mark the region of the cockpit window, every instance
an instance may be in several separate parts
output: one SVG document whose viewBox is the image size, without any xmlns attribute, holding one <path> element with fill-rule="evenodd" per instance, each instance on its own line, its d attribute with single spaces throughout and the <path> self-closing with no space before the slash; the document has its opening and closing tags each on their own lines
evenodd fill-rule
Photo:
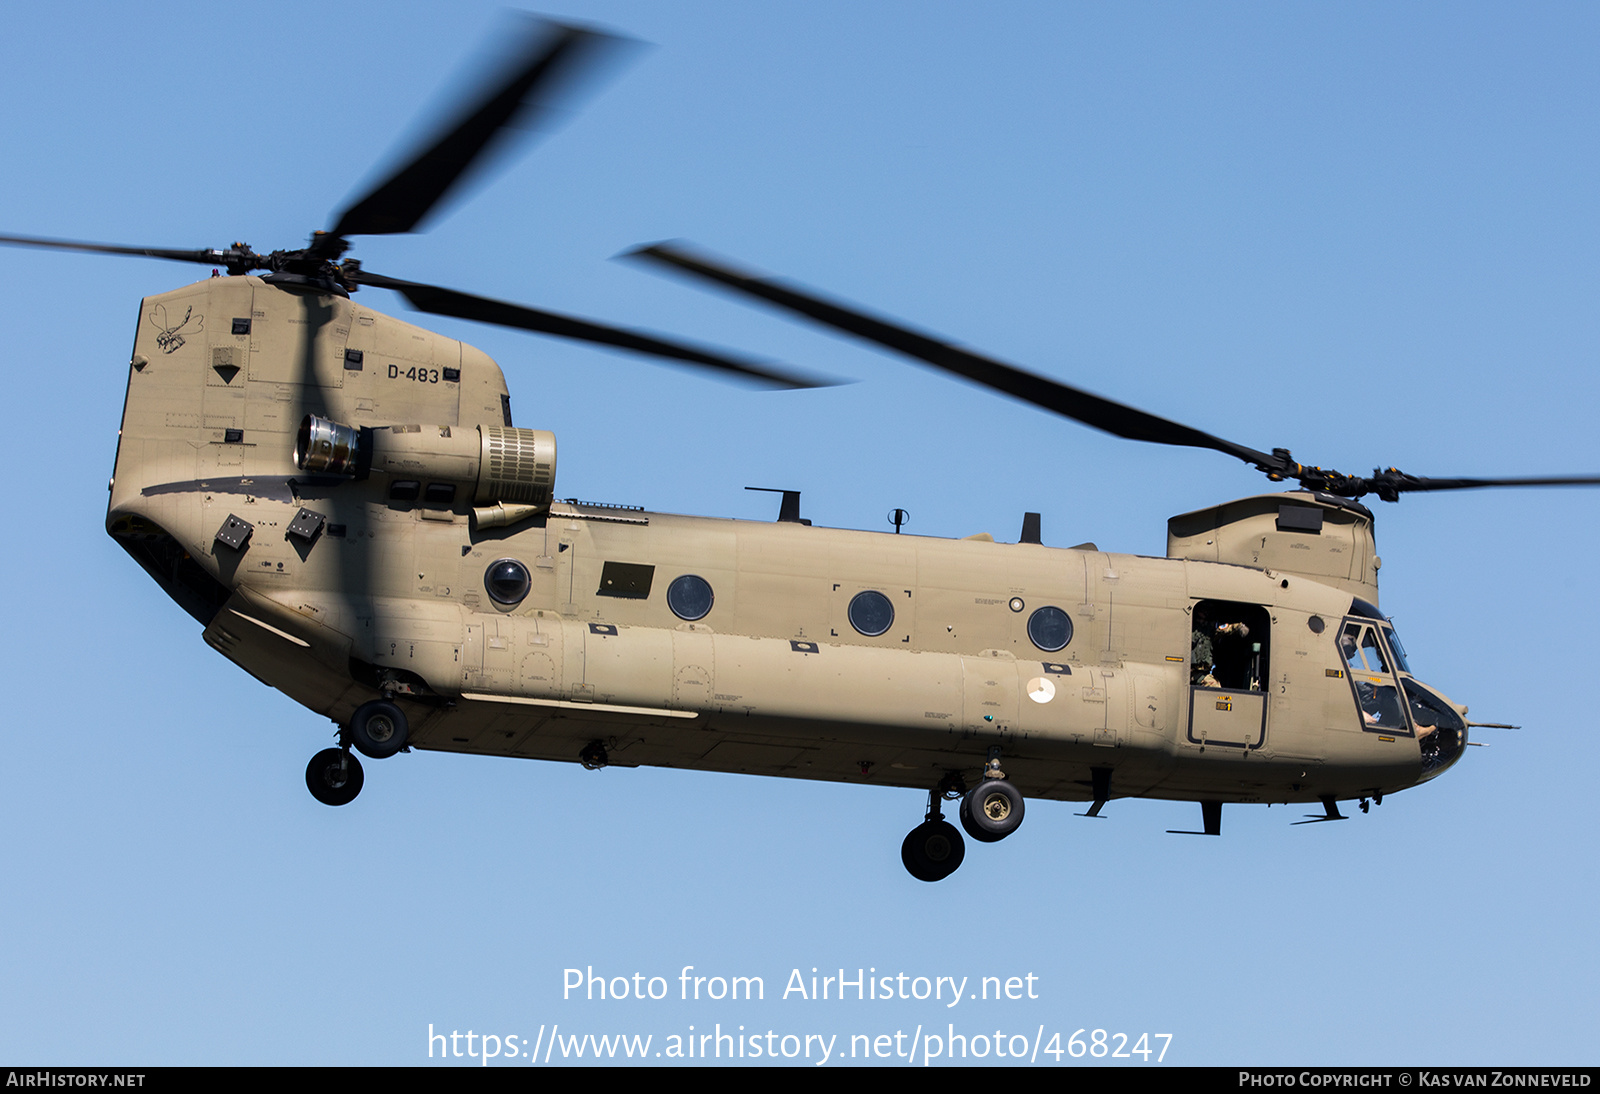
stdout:
<svg viewBox="0 0 1600 1094">
<path fill-rule="evenodd" d="M 1382 614 L 1374 604 L 1357 596 L 1352 602 L 1350 615 L 1376 621 L 1377 625 L 1383 632 L 1398 671 L 1408 674 L 1412 673 L 1403 648 L 1388 617 Z M 1373 671 L 1388 671 L 1384 668 L 1375 667 Z"/>
<path fill-rule="evenodd" d="M 1405 734 L 1408 730 L 1398 691 L 1390 674 L 1374 625 L 1347 620 L 1340 634 L 1340 650 L 1349 671 L 1349 676 L 1365 730 Z"/>
<path fill-rule="evenodd" d="M 1388 674 L 1389 669 L 1375 631 L 1371 626 L 1352 622 L 1346 624 L 1341 635 L 1341 651 L 1350 668 L 1354 671 Z"/>
<path fill-rule="evenodd" d="M 1360 653 L 1368 670 L 1374 672 L 1385 673 L 1389 671 L 1375 630 L 1370 627 L 1364 627 L 1362 636 Z"/>
<path fill-rule="evenodd" d="M 1392 654 L 1397 670 L 1408 675 L 1413 674 L 1404 650 L 1392 625 L 1387 625 L 1382 628 L 1389 648 Z"/>
</svg>

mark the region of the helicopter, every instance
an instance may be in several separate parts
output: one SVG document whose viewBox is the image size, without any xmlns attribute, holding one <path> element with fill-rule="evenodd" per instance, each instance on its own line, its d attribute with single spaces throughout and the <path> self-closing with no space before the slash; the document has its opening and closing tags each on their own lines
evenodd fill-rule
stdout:
<svg viewBox="0 0 1600 1094">
<path fill-rule="evenodd" d="M 1116 796 L 1166 797 L 1201 803 L 1204 832 L 1218 835 L 1224 802 L 1318 802 L 1332 821 L 1342 800 L 1377 800 L 1447 770 L 1468 743 L 1464 710 L 1410 674 L 1394 628 L 1378 609 L 1376 547 L 1363 495 L 1490 486 L 1596 483 L 1596 478 L 1423 480 L 1391 469 L 1360 477 L 1298 464 L 1286 450 L 1256 451 L 997 363 L 669 245 L 639 255 L 719 282 L 1126 438 L 1213 449 L 1301 487 L 1173 518 L 1166 559 L 1042 546 L 1036 518 L 1025 518 L 1018 543 L 938 540 L 811 527 L 788 491 L 773 523 L 710 520 L 556 499 L 554 434 L 513 426 L 505 377 L 481 352 L 354 303 L 359 288 L 393 289 L 420 310 L 598 342 L 788 388 L 819 381 L 764 362 L 365 270 L 346 255 L 350 236 L 411 231 L 519 111 L 600 45 L 594 32 L 563 27 L 426 151 L 345 210 L 306 247 L 258 254 L 245 245 L 191 252 L 6 237 L 5 242 L 174 259 L 222 268 L 229 273 L 142 302 L 106 529 L 201 626 L 213 649 L 340 726 L 340 745 L 313 756 L 305 781 L 319 802 L 353 801 L 365 779 L 357 754 L 380 760 L 412 748 L 576 761 L 592 766 L 654 764 L 913 787 L 929 792 L 927 814 L 901 847 L 907 870 L 923 881 L 948 876 L 966 852 L 940 803 L 959 801 L 961 831 L 981 843 L 1006 838 L 1022 823 L 1026 796 L 1088 802 L 1091 816 Z"/>
</svg>

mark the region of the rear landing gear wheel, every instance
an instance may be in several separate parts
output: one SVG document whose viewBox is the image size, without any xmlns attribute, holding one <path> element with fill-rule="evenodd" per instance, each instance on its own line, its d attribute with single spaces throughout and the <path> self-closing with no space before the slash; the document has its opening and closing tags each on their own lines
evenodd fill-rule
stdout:
<svg viewBox="0 0 1600 1094">
<path fill-rule="evenodd" d="M 372 700 L 358 707 L 348 727 L 349 741 L 361 754 L 374 759 L 384 759 L 397 753 L 405 746 L 408 735 L 408 722 L 405 715 L 396 704 L 385 700 Z"/>
<path fill-rule="evenodd" d="M 977 841 L 991 843 L 1003 839 L 1019 827 L 1024 817 L 1024 799 L 1020 792 L 1008 780 L 1001 778 L 986 778 L 963 797 L 959 812 L 962 828 Z"/>
<path fill-rule="evenodd" d="M 927 882 L 936 882 L 946 877 L 959 867 L 964 857 L 964 841 L 955 827 L 943 820 L 928 820 L 911 831 L 904 840 L 902 847 L 902 860 L 909 873 L 916 879 Z"/>
<path fill-rule="evenodd" d="M 314 755 L 306 770 L 307 788 L 315 799 L 325 805 L 338 806 L 347 804 L 356 798 L 363 786 L 364 778 L 362 767 L 357 757 L 340 748 L 328 748 Z"/>
</svg>

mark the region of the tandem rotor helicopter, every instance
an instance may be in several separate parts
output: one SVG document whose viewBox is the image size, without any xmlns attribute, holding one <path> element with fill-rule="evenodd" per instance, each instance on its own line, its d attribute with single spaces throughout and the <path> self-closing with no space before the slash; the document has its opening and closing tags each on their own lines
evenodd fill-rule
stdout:
<svg viewBox="0 0 1600 1094">
<path fill-rule="evenodd" d="M 1248 463 L 1285 489 L 1172 517 L 1165 558 L 1043 546 L 1036 513 L 1026 515 L 1016 544 L 812 527 L 787 491 L 773 523 L 701 518 L 557 498 L 555 434 L 512 424 L 510 392 L 498 365 L 476 349 L 377 312 L 355 298 L 361 288 L 392 289 L 418 310 L 610 346 L 776 387 L 806 387 L 818 380 L 738 355 L 370 271 L 348 255 L 352 236 L 412 232 L 509 128 L 548 108 L 612 41 L 594 29 L 542 24 L 517 63 L 426 146 L 295 250 L 174 250 L 5 235 L 5 244 L 164 258 L 227 272 L 141 302 L 106 524 L 107 532 L 203 629 L 204 641 L 250 674 L 339 725 L 338 743 L 311 758 L 305 782 L 318 802 L 343 806 L 363 789 L 362 762 L 418 749 L 626 766 L 648 765 L 909 787 L 928 792 L 926 816 L 904 839 L 901 859 L 914 878 L 936 882 L 961 865 L 964 837 L 995 843 L 1019 828 L 1028 797 L 1085 802 L 1091 817 L 1119 796 L 1199 802 L 1204 834 L 1219 834 L 1224 803 L 1320 803 L 1322 821 L 1433 778 L 1454 764 L 1469 741 L 1465 709 L 1413 675 L 1392 623 L 1380 610 L 1373 514 L 1359 498 L 1478 487 L 1600 484 L 1597 477 L 1421 478 L 1391 468 L 1361 477 L 1298 463 L 1286 449 L 1257 450 L 1030 373 L 670 243 L 640 248 L 633 258 L 744 295 L 1125 439 L 1213 450 Z"/>
</svg>

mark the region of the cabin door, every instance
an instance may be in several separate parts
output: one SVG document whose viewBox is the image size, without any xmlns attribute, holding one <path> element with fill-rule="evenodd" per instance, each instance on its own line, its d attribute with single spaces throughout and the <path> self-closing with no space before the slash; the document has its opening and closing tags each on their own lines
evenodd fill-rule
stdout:
<svg viewBox="0 0 1600 1094">
<path fill-rule="evenodd" d="M 1192 613 L 1190 715 L 1186 738 L 1189 744 L 1246 750 L 1259 749 L 1266 741 L 1269 703 L 1262 684 L 1269 679 L 1271 617 L 1262 605 L 1204 599 L 1195 604 Z"/>
</svg>

